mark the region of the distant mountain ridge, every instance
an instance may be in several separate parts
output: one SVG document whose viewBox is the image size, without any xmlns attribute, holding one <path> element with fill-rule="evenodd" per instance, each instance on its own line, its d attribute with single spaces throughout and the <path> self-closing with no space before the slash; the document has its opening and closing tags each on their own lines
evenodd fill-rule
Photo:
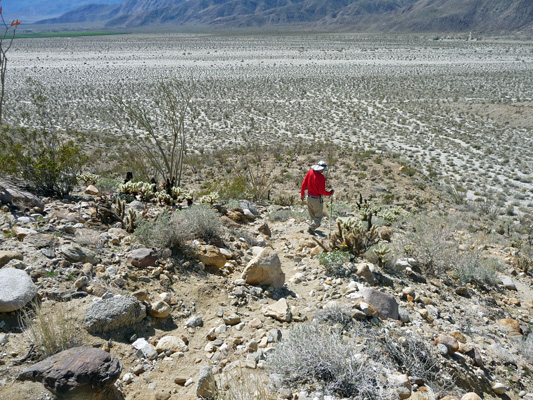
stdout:
<svg viewBox="0 0 533 400">
<path fill-rule="evenodd" d="M 121 2 L 122 0 L 41 0 L 5 0 L 1 2 L 5 16 L 9 19 L 19 18 L 23 23 L 40 20 L 44 18 L 56 17 L 74 9 L 90 4 L 98 4 L 115 5 Z"/>
<path fill-rule="evenodd" d="M 47 23 L 65 23 L 99 21 L 111 28 L 128 28 L 168 24 L 188 26 L 206 26 L 230 28 L 281 26 L 299 26 L 311 28 L 316 27 L 338 29 L 347 27 L 360 30 L 411 32 L 426 31 L 441 32 L 454 31 L 501 32 L 518 32 L 533 33 L 533 0 L 528 0 L 128 0 L 116 5 L 90 5 L 75 9 L 57 18 L 40 21 Z"/>
</svg>

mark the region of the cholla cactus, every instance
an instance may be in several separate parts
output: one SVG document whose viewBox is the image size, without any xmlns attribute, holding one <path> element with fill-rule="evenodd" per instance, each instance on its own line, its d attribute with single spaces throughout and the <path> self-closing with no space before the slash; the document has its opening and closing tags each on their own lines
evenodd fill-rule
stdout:
<svg viewBox="0 0 533 400">
<path fill-rule="evenodd" d="M 391 251 L 390 247 L 382 243 L 379 243 L 373 250 L 374 253 L 378 259 L 378 265 L 379 267 L 383 267 L 383 265 L 387 259 L 387 256 Z"/>
<path fill-rule="evenodd" d="M 337 221 L 337 230 L 333 235 L 331 239 L 331 247 L 345 250 L 350 252 L 351 254 L 358 255 L 362 254 L 378 241 L 379 237 L 376 227 L 372 226 L 368 229 L 365 228 L 362 221 L 353 217 L 343 219 L 339 218 Z"/>
<path fill-rule="evenodd" d="M 155 196 L 154 189 L 154 185 L 150 183 L 144 182 L 132 182 L 130 181 L 125 183 L 118 186 L 117 190 L 121 193 L 127 194 L 131 194 L 136 196 L 140 196 L 142 200 L 147 201 L 151 200 Z"/>
<path fill-rule="evenodd" d="M 132 233 L 135 230 L 136 226 L 137 213 L 136 212 L 133 208 L 128 209 L 128 213 L 125 217 L 123 221 L 123 227 L 128 233 Z"/>
<path fill-rule="evenodd" d="M 117 211 L 118 217 L 119 215 L 120 220 L 122 220 L 124 219 L 125 211 L 125 206 L 126 202 L 118 197 L 116 197 L 114 206 Z"/>
<path fill-rule="evenodd" d="M 159 203 L 161 204 L 172 205 L 174 202 L 174 200 L 172 196 L 168 194 L 164 191 L 159 191 L 155 193 L 154 196 Z"/>
<path fill-rule="evenodd" d="M 91 185 L 95 185 L 99 178 L 99 176 L 95 174 L 89 173 L 85 173 L 77 175 L 77 180 L 83 182 L 86 186 Z"/>
<path fill-rule="evenodd" d="M 190 191 L 190 190 L 179 187 L 172 187 L 171 191 L 172 195 L 172 196 L 176 201 L 176 202 L 180 203 L 185 200 L 189 203 L 192 203 L 192 201 L 194 197 L 194 191 Z"/>
<path fill-rule="evenodd" d="M 202 203 L 213 204 L 217 201 L 219 200 L 219 196 L 218 192 L 212 192 L 207 195 L 202 196 L 199 200 L 201 204 Z"/>
</svg>

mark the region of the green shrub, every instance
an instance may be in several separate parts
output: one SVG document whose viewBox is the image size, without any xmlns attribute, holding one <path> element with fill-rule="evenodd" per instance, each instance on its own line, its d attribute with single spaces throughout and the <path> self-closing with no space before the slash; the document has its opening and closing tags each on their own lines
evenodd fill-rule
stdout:
<svg viewBox="0 0 533 400">
<path fill-rule="evenodd" d="M 348 252 L 340 250 L 332 250 L 334 251 L 320 253 L 317 257 L 321 265 L 325 266 L 325 273 L 329 276 L 344 276 L 350 273 L 344 266 L 350 259 L 351 255 Z"/>
<path fill-rule="evenodd" d="M 497 270 L 499 266 L 497 259 L 482 259 L 479 255 L 472 252 L 465 252 L 458 255 L 455 262 L 455 276 L 463 283 L 475 283 L 485 285 L 495 286 L 498 281 L 498 277 Z"/>
<path fill-rule="evenodd" d="M 18 176 L 28 181 L 41 194 L 65 196 L 71 192 L 77 181 L 77 176 L 87 160 L 80 147 L 72 140 L 62 140 L 55 132 L 43 128 L 31 129 L 22 127 L 14 128 L 5 127 L 0 134 L 0 171 L 6 174 Z M 69 138 L 76 134 L 68 133 Z"/>
</svg>

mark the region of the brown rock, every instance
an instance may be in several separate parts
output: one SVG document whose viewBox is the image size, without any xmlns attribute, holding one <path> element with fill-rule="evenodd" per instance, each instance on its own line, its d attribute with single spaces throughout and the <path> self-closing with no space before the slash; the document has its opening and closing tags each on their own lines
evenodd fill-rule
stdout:
<svg viewBox="0 0 533 400">
<path fill-rule="evenodd" d="M 380 239 L 386 241 L 390 241 L 393 233 L 391 228 L 387 226 L 381 226 L 379 230 L 379 235 Z"/>
<path fill-rule="evenodd" d="M 30 193 L 16 188 L 12 186 L 8 183 L 0 180 L 0 203 L 5 203 L 12 204 L 18 208 L 22 210 L 28 208 L 38 210 L 38 212 L 42 212 L 44 209 L 44 203 L 36 196 Z"/>
<path fill-rule="evenodd" d="M 501 319 L 497 321 L 500 325 L 508 329 L 509 336 L 515 336 L 522 335 L 519 322 L 516 320 L 509 318 L 504 318 L 506 319 Z"/>
<path fill-rule="evenodd" d="M 455 290 L 455 293 L 460 296 L 467 297 L 469 297 L 469 293 L 467 288 L 462 286 L 461 287 L 457 287 Z"/>
<path fill-rule="evenodd" d="M 361 291 L 364 299 L 377 310 L 378 314 L 380 318 L 385 319 L 389 318 L 395 320 L 397 320 L 399 316 L 398 304 L 392 295 L 370 288 L 363 288 Z"/>
<path fill-rule="evenodd" d="M 195 253 L 195 257 L 206 266 L 212 266 L 218 268 L 223 268 L 227 260 L 218 247 L 211 245 L 202 245 Z"/>
<path fill-rule="evenodd" d="M 128 264 L 134 266 L 138 268 L 145 268 L 149 266 L 155 266 L 158 258 L 157 254 L 154 249 L 142 248 L 131 251 L 129 255 L 127 261 Z"/>
<path fill-rule="evenodd" d="M 445 335 L 440 335 L 437 339 L 437 344 L 441 344 L 445 346 L 448 350 L 448 354 L 452 354 L 458 351 L 459 349 L 459 345 L 458 341 L 454 337 Z"/>
<path fill-rule="evenodd" d="M 362 278 L 367 281 L 370 285 L 374 285 L 376 282 L 376 280 L 372 272 L 368 263 L 361 263 L 356 265 L 357 270 L 356 271 L 356 275 Z"/>
<path fill-rule="evenodd" d="M 90 185 L 86 187 L 85 192 L 86 194 L 91 195 L 98 196 L 99 194 L 99 190 L 94 185 Z"/>
<path fill-rule="evenodd" d="M 165 318 L 169 316 L 171 311 L 170 307 L 166 302 L 162 301 L 157 301 L 153 303 L 152 304 L 150 310 L 149 308 L 149 313 L 152 317 L 159 318 Z"/>
<path fill-rule="evenodd" d="M 273 249 L 266 247 L 255 257 L 249 262 L 242 274 L 241 278 L 245 280 L 247 284 L 257 285 L 270 285 L 277 288 L 282 287 L 285 281 L 285 275 L 281 268 L 281 262 L 277 253 Z"/>
<path fill-rule="evenodd" d="M 454 331 L 450 333 L 450 336 L 454 337 L 458 342 L 462 343 L 466 343 L 467 339 L 466 338 L 461 332 L 457 331 Z"/>
<path fill-rule="evenodd" d="M 269 226 L 266 222 L 258 228 L 258 231 L 269 237 L 271 237 L 272 234 Z"/>
<path fill-rule="evenodd" d="M 98 398 L 97 395 L 109 389 L 120 375 L 122 369 L 118 359 L 113 355 L 100 349 L 85 347 L 78 347 L 69 349 L 54 355 L 24 370 L 17 379 L 24 381 L 29 380 L 43 383 L 45 387 L 62 398 L 71 398 L 89 399 Z"/>
<path fill-rule="evenodd" d="M 23 256 L 22 253 L 15 251 L 0 251 L 0 267 L 6 264 L 10 261 L 14 259 L 21 260 L 23 260 Z"/>
<path fill-rule="evenodd" d="M 292 319 L 292 313 L 288 304 L 284 297 L 275 303 L 266 307 L 264 311 L 265 316 L 271 317 L 279 321 L 284 322 L 290 322 Z"/>
</svg>

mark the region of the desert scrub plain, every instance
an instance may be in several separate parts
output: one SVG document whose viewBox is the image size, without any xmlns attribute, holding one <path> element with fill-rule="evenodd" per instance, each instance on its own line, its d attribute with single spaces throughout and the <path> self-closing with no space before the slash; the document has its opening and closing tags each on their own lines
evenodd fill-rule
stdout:
<svg viewBox="0 0 533 400">
<path fill-rule="evenodd" d="M 43 127 L 52 132 L 74 131 L 88 159 L 74 192 L 65 199 L 44 197 L 44 212 L 25 212 L 9 202 L 0 213 L 2 266 L 26 270 L 36 285 L 40 304 L 0 315 L 0 399 L 54 398 L 39 384 L 14 379 L 26 368 L 66 347 L 82 345 L 103 349 L 118 357 L 122 367 L 115 396 L 131 399 L 194 399 L 200 395 L 226 399 L 394 399 L 475 398 L 470 391 L 484 398 L 533 398 L 531 322 L 532 305 L 531 147 L 533 42 L 484 38 L 292 33 L 287 35 L 136 34 L 107 37 L 17 39 L 10 54 L 4 122 L 9 126 Z M 154 119 L 159 119 L 157 83 L 176 78 L 196 82 L 192 111 L 186 118 L 187 148 L 182 184 L 175 201 L 120 186 L 126 172 L 131 170 L 135 181 L 151 177 L 135 144 L 144 133 L 119 112 L 116 99 L 143 105 Z M 307 169 L 321 158 L 332 167 L 328 179 L 337 192 L 316 241 L 307 234 L 306 210 L 299 200 L 299 186 Z M 275 253 L 280 262 L 263 281 L 254 281 L 245 271 L 260 252 Z M 149 315 L 114 315 L 106 328 L 95 308 L 124 301 Z M 156 249 L 140 261 L 139 249 Z M 215 391 L 205 367 L 214 372 Z M 163 130 L 161 140 L 171 139 Z"/>
</svg>

